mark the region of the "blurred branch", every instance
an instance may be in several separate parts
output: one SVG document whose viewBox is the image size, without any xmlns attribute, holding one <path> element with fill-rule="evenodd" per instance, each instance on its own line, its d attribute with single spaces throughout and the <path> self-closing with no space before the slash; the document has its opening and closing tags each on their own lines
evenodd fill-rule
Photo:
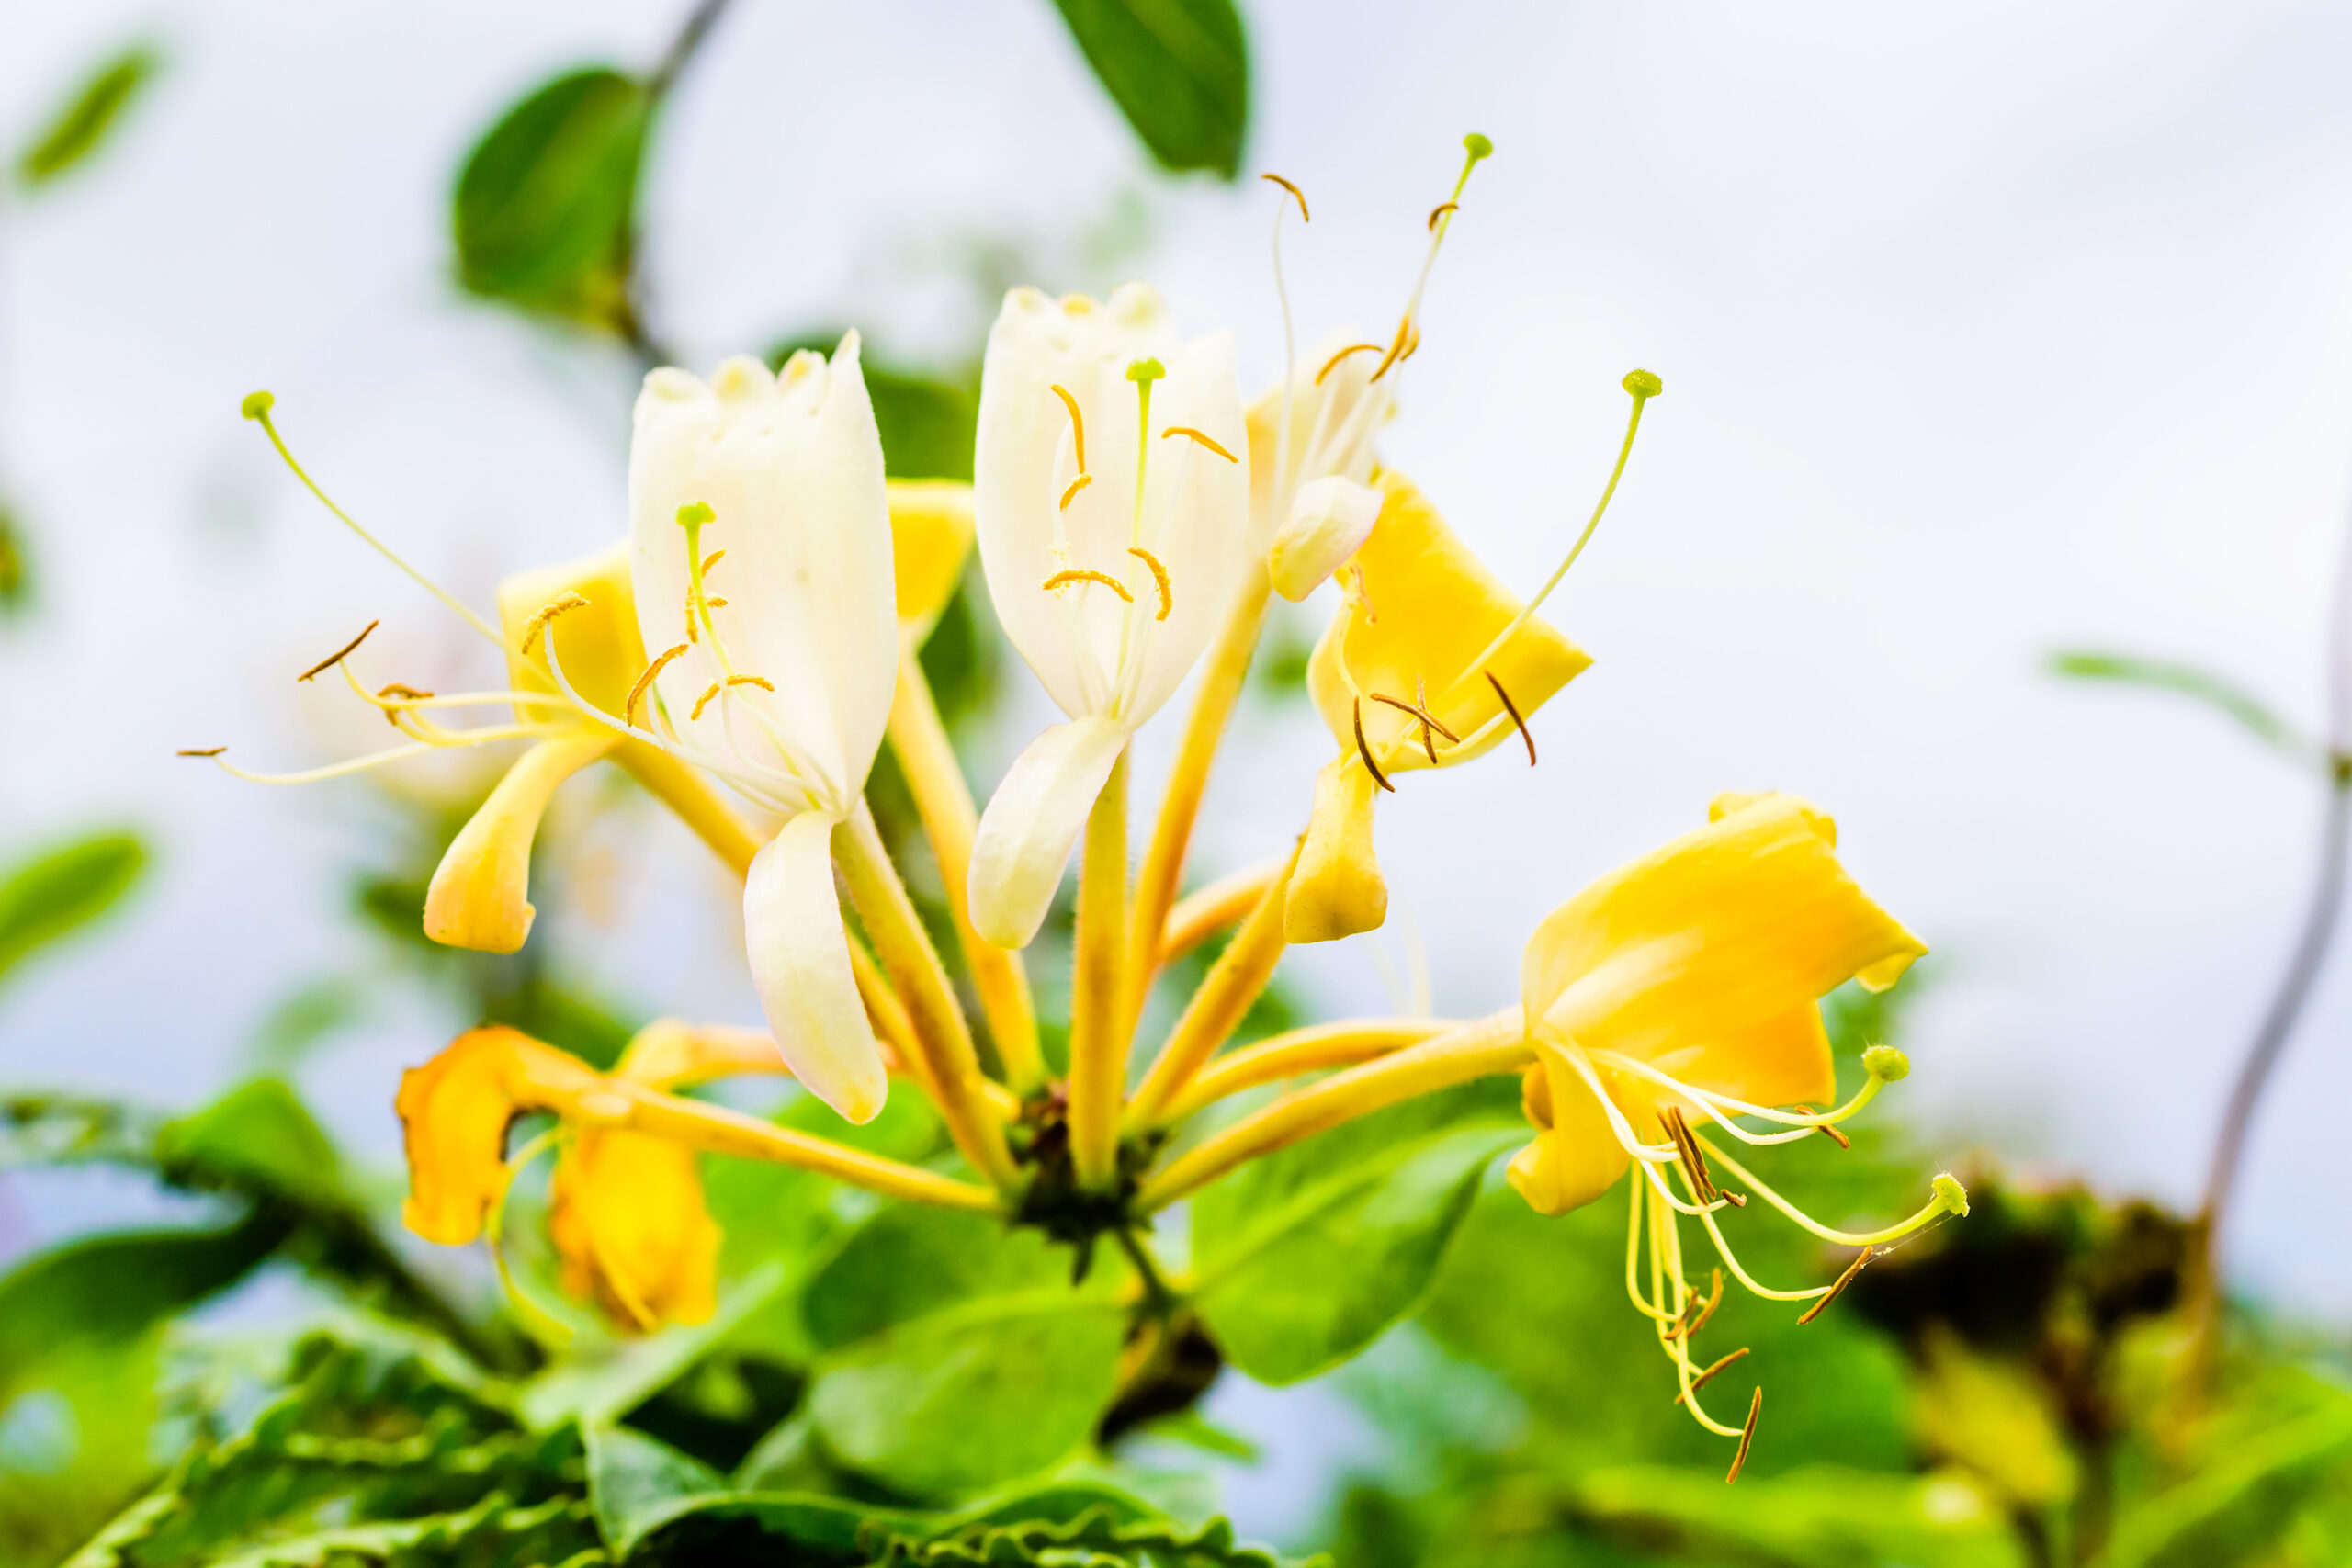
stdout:
<svg viewBox="0 0 2352 1568">
<path fill-rule="evenodd" d="M 2327 749 L 2241 686 L 2224 677 L 2186 663 L 2092 650 L 2060 650 L 2050 657 L 2051 672 L 2074 679 L 2110 681 L 2168 692 L 2202 703 L 2239 724 L 2256 739 L 2300 765 L 2322 769 L 2329 764 Z"/>
<path fill-rule="evenodd" d="M 731 0 L 699 0 L 646 85 L 648 93 L 657 101 L 665 94 L 694 56 L 729 4 Z"/>
</svg>

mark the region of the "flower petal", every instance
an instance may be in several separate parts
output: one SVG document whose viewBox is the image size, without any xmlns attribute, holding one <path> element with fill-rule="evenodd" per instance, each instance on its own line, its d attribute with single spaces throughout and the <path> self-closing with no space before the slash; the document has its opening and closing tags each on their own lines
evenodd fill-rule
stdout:
<svg viewBox="0 0 2352 1568">
<path fill-rule="evenodd" d="M 582 1129 L 574 1134 L 556 1166 L 550 1190 L 549 1235 L 561 1260 L 563 1287 L 572 1296 L 595 1299 L 613 1321 L 630 1331 L 646 1334 L 667 1325 L 705 1323 L 715 1312 L 717 1267 L 722 1235 L 707 1210 L 694 1149 L 633 1131 Z"/>
<path fill-rule="evenodd" d="M 1825 1108 L 1836 1099 L 1834 1055 L 1816 1004 L 1811 1001 L 1697 1044 L 1666 1052 L 1650 1058 L 1656 1066 L 1687 1084 L 1758 1104 L 1773 1106 L 1804 1103 Z M 1622 1074 L 1612 1088 L 1622 1104 L 1640 1100 L 1655 1087 Z M 1704 1117 L 1696 1106 L 1682 1107 L 1695 1125 Z"/>
<path fill-rule="evenodd" d="M 1377 784 L 1351 755 L 1328 763 L 1317 775 L 1309 826 L 1286 896 L 1284 920 L 1286 941 L 1295 944 L 1331 941 L 1380 927 L 1385 919 L 1387 893 L 1374 850 L 1374 813 Z"/>
<path fill-rule="evenodd" d="M 1335 476 L 1369 484 L 1375 466 L 1375 436 L 1394 412 L 1393 381 L 1374 382 L 1370 377 L 1381 359 L 1380 352 L 1340 354 L 1347 345 L 1363 342 L 1362 334 L 1340 333 L 1316 344 L 1306 362 L 1295 368 L 1290 386 L 1290 461 L 1282 464 L 1280 434 L 1285 387 L 1279 383 L 1268 389 L 1246 411 L 1250 446 L 1252 545 L 1263 550 L 1290 513 L 1296 489 L 1317 479 Z"/>
<path fill-rule="evenodd" d="M 429 885 L 423 918 L 424 933 L 435 942 L 478 951 L 509 954 L 524 946 L 536 914 L 527 898 L 527 878 L 535 833 L 555 790 L 569 777 L 612 751 L 620 739 L 608 732 L 537 742 L 519 757 L 447 848 Z"/>
<path fill-rule="evenodd" d="M 514 574 L 500 582 L 497 597 L 513 690 L 558 694 L 548 663 L 548 630 L 540 627 L 526 656 L 520 646 L 543 611 L 565 593 L 575 593 L 587 602 L 558 617 L 555 633 L 565 674 L 581 696 L 616 716 L 646 662 L 629 563 L 629 542 L 624 539 L 589 558 Z M 543 721 L 563 711 L 534 707 L 519 713 L 517 717 Z"/>
<path fill-rule="evenodd" d="M 462 1245 L 479 1235 L 489 1207 L 504 1190 L 510 1176 L 503 1158 L 506 1130 L 515 1116 L 529 1109 L 570 1109 L 596 1093 L 605 1081 L 583 1062 L 502 1025 L 467 1031 L 425 1064 L 404 1073 L 394 1104 L 402 1126 L 412 1187 L 401 1213 L 408 1229 L 427 1240 L 447 1245 Z"/>
<path fill-rule="evenodd" d="M 1033 940 L 1050 906 L 1080 832 L 1129 738 L 1128 728 L 1109 717 L 1085 717 L 1047 728 L 1016 760 L 982 813 L 974 840 L 969 876 L 970 916 L 974 929 L 985 940 L 1001 947 L 1019 949 Z"/>
<path fill-rule="evenodd" d="M 745 940 L 753 984 L 782 1055 L 803 1084 L 853 1122 L 867 1122 L 882 1109 L 888 1089 L 883 1059 L 857 991 L 834 882 L 831 843 L 836 819 L 813 810 L 793 817 L 754 858 L 744 886 Z"/>
<path fill-rule="evenodd" d="M 956 592 L 975 532 L 972 486 L 954 480 L 890 480 L 886 487 L 890 518 L 898 618 L 902 627 L 920 641 Z"/>
<path fill-rule="evenodd" d="M 1316 479 L 1298 488 L 1286 521 L 1276 534 L 1268 552 L 1269 577 L 1275 591 L 1293 602 L 1303 600 L 1346 564 L 1366 540 L 1383 507 L 1380 491 L 1339 476 Z"/>
<path fill-rule="evenodd" d="M 1608 1190 L 1625 1172 L 1631 1159 L 1616 1138 L 1597 1097 L 1555 1047 L 1537 1039 L 1538 1066 L 1529 1070 L 1524 1096 L 1530 1119 L 1539 1127 L 1537 1139 L 1513 1156 L 1507 1171 L 1511 1185 L 1539 1214 L 1557 1215 L 1589 1203 Z"/>
<path fill-rule="evenodd" d="M 1923 944 L 1867 897 L 1844 871 L 1822 829 L 1823 814 L 1793 796 L 1756 799 L 1596 881 L 1543 921 L 1528 944 L 1522 964 L 1522 998 L 1528 1018 L 1589 1046 L 1618 1049 L 1656 1060 L 1679 1050 L 1713 1047 L 1713 1072 L 1734 1077 L 1718 1054 L 1742 1048 L 1791 1052 L 1800 1077 L 1813 1066 L 1787 1032 L 1790 1016 L 1861 970 L 1890 967 L 1925 952 Z"/>
</svg>

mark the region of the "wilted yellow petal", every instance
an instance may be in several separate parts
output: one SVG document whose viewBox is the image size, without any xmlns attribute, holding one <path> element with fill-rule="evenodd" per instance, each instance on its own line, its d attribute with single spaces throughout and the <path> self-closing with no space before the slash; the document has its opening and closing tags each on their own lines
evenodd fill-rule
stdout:
<svg viewBox="0 0 2352 1568">
<path fill-rule="evenodd" d="M 717 1263 L 722 1233 L 707 1210 L 695 1150 L 660 1138 L 628 1131 L 582 1130 L 569 1141 L 553 1175 L 548 1228 L 562 1263 L 562 1282 L 568 1293 L 595 1300 L 616 1324 L 638 1332 L 707 1320 L 715 1310 Z"/>
<path fill-rule="evenodd" d="M 975 532 L 971 485 L 949 480 L 890 480 L 886 486 L 892 535 L 898 618 L 902 632 L 921 639 L 956 592 Z"/>
<path fill-rule="evenodd" d="M 506 1128 L 525 1110 L 573 1107 L 598 1091 L 605 1080 L 583 1062 L 508 1028 L 494 1026 L 469 1031 L 424 1065 L 404 1073 L 395 1107 L 402 1123 L 412 1188 L 402 1212 L 407 1228 L 427 1240 L 453 1246 L 469 1242 L 479 1234 L 489 1208 L 503 1191 L 509 1178 L 503 1156 Z"/>
<path fill-rule="evenodd" d="M 1527 1017 L 1551 1036 L 1685 1066 L 1669 1070 L 1703 1089 L 1746 1081 L 1761 1089 L 1796 1087 L 1819 1099 L 1826 1060 L 1814 1026 L 1796 1021 L 1819 997 L 1863 970 L 1894 971 L 1925 951 L 1923 944 L 1867 897 L 1839 865 L 1816 808 L 1791 795 L 1756 799 L 1593 883 L 1539 925 L 1523 955 L 1522 995 Z"/>
<path fill-rule="evenodd" d="M 1385 919 L 1387 895 L 1374 850 L 1374 804 L 1377 786 L 1358 760 L 1349 755 L 1326 765 L 1317 776 L 1310 824 L 1286 895 L 1284 931 L 1289 943 L 1327 942 L 1378 928 Z"/>
<path fill-rule="evenodd" d="M 537 742 L 517 760 L 447 848 L 430 884 L 424 911 L 424 930 L 431 940 L 451 946 L 501 953 L 518 951 L 528 935 L 536 911 L 527 899 L 528 870 L 536 831 L 555 790 L 570 776 L 612 751 L 621 738 L 603 732 Z"/>
<path fill-rule="evenodd" d="M 1363 600 L 1343 604 L 1309 660 L 1308 688 L 1329 728 L 1344 748 L 1354 747 L 1354 697 L 1378 694 L 1415 703 L 1425 690 L 1431 715 L 1465 741 L 1490 721 L 1501 722 L 1474 745 L 1437 749 L 1444 764 L 1466 760 L 1515 735 L 1493 684 L 1469 666 L 1515 619 L 1523 604 L 1471 553 L 1408 479 L 1388 470 L 1377 480 L 1385 497 L 1379 518 L 1354 558 L 1363 573 Z M 1531 715 L 1591 661 L 1578 648 L 1540 618 L 1530 618 L 1487 666 L 1523 717 Z M 1402 771 L 1429 765 L 1419 721 L 1391 705 L 1366 700 L 1362 709 L 1364 732 L 1385 769 Z"/>
</svg>

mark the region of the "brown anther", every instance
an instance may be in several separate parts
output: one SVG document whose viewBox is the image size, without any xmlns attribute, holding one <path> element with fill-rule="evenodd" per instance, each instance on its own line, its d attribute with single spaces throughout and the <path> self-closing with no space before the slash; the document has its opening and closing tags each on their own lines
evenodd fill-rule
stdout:
<svg viewBox="0 0 2352 1568">
<path fill-rule="evenodd" d="M 1679 1105 L 1668 1104 L 1663 1108 L 1662 1119 L 1691 1183 L 1694 1194 L 1702 1205 L 1711 1204 L 1723 1196 L 1713 1182 L 1702 1151 Z"/>
<path fill-rule="evenodd" d="M 1751 1348 L 1743 1347 L 1725 1355 L 1693 1375 L 1690 1393 L 1694 1394 L 1710 1381 L 1731 1365 L 1750 1353 Z M 1675 1404 L 1685 1404 L 1685 1395 L 1678 1393 Z"/>
<path fill-rule="evenodd" d="M 1746 1195 L 1731 1190 L 1717 1189 L 1717 1196 L 1736 1209 L 1744 1209 L 1748 1200 Z"/>
<path fill-rule="evenodd" d="M 1362 697 L 1353 699 L 1352 710 L 1354 737 L 1360 756 L 1374 783 L 1384 791 L 1394 793 L 1396 788 L 1386 778 L 1374 759 L 1365 739 L 1362 719 Z"/>
<path fill-rule="evenodd" d="M 1110 574 L 1087 569 L 1069 569 L 1056 573 L 1043 581 L 1042 589 L 1049 592 L 1079 582 L 1095 582 L 1111 588 L 1123 602 L 1133 604 L 1133 596 L 1123 582 Z"/>
<path fill-rule="evenodd" d="M 1493 688 L 1505 711 L 1509 715 L 1525 744 L 1531 767 L 1536 765 L 1536 751 L 1532 734 L 1515 704 L 1498 680 L 1489 671 L 1484 671 L 1485 678 Z"/>
<path fill-rule="evenodd" d="M 298 682 L 309 682 L 317 675 L 335 666 L 359 647 L 381 622 L 372 619 L 368 626 L 334 653 L 309 669 L 297 677 Z"/>
<path fill-rule="evenodd" d="M 713 552 L 701 561 L 698 570 L 700 575 L 707 576 L 726 553 L 723 547 Z"/>
<path fill-rule="evenodd" d="M 1665 1335 L 1667 1340 L 1688 1339 L 1705 1326 L 1720 1305 L 1724 1295 L 1724 1274 L 1720 1267 L 1713 1269 L 1712 1290 L 1709 1296 L 1700 1299 L 1694 1292 L 1690 1305 L 1686 1311 L 1683 1321 Z"/>
<path fill-rule="evenodd" d="M 1399 325 L 1383 360 L 1371 378 L 1375 383 L 1395 365 L 1409 355 L 1418 343 L 1418 333 L 1408 314 L 1400 320 Z"/>
<path fill-rule="evenodd" d="M 1200 430 L 1187 426 L 1170 426 L 1162 431 L 1162 439 L 1177 435 L 1185 436 L 1232 463 L 1238 464 L 1239 459 L 1222 445 Z"/>
<path fill-rule="evenodd" d="M 417 689 L 401 682 L 390 682 L 379 689 L 376 694 L 380 700 L 395 698 L 409 701 L 421 701 L 432 699 L 436 694 L 432 691 Z"/>
<path fill-rule="evenodd" d="M 1265 180 L 1277 184 L 1295 197 L 1300 209 L 1303 221 L 1312 221 L 1308 215 L 1306 200 L 1299 187 L 1291 181 L 1278 174 L 1267 172 L 1260 176 Z"/>
<path fill-rule="evenodd" d="M 747 674 L 736 674 L 727 678 L 724 684 L 729 687 L 741 685 L 751 685 L 755 686 L 773 694 L 775 689 L 772 682 L 761 676 Z"/>
<path fill-rule="evenodd" d="M 222 754 L 229 749 L 225 746 L 205 749 L 185 749 L 177 750 L 175 754 L 180 757 L 209 758 Z"/>
<path fill-rule="evenodd" d="M 1830 1123 L 1823 1122 L 1815 1125 L 1813 1130 L 1829 1138 L 1842 1149 L 1851 1149 L 1850 1139 L 1838 1129 Z M 1801 1103 L 1793 1103 L 1793 1109 L 1806 1115 L 1818 1114 L 1812 1106 Z"/>
<path fill-rule="evenodd" d="M 1315 384 L 1319 386 L 1334 367 L 1350 355 L 1361 352 L 1381 352 L 1381 345 L 1371 343 L 1360 343 L 1344 347 L 1329 358 L 1315 376 Z"/>
<path fill-rule="evenodd" d="M 1092 483 L 1091 473 L 1080 472 L 1069 484 L 1062 493 L 1057 509 L 1065 511 L 1078 493 Z"/>
<path fill-rule="evenodd" d="M 1431 232 L 1435 231 L 1442 218 L 1450 213 L 1458 210 L 1458 202 L 1448 201 L 1432 209 L 1427 221 L 1427 227 Z"/>
<path fill-rule="evenodd" d="M 690 713 L 690 722 L 698 721 L 706 706 L 725 689 L 726 682 L 718 682 L 712 683 L 695 704 Z"/>
<path fill-rule="evenodd" d="M 1152 573 L 1160 605 L 1153 617 L 1157 621 L 1165 621 L 1172 609 L 1172 589 L 1170 578 L 1162 563 L 1149 551 L 1140 547 L 1131 547 L 1127 553 L 1140 558 Z"/>
<path fill-rule="evenodd" d="M 1749 1412 L 1743 1428 L 1738 1448 L 1726 1477 L 1726 1485 L 1736 1483 L 1748 1455 L 1760 1412 L 1762 1391 L 1759 1385 L 1754 1393 Z"/>
<path fill-rule="evenodd" d="M 1823 1296 L 1804 1313 L 1798 1320 L 1800 1325 L 1810 1323 L 1838 1298 L 1861 1270 L 1877 1255 L 1874 1247 L 1865 1247 Z"/>
<path fill-rule="evenodd" d="M 542 632 L 555 617 L 572 609 L 585 607 L 590 602 L 577 592 L 566 591 L 534 613 L 526 623 L 520 644 L 521 651 L 526 658 L 531 654 Z"/>
<path fill-rule="evenodd" d="M 1085 454 L 1083 420 L 1079 405 L 1073 395 L 1060 384 L 1053 384 L 1050 389 L 1064 403 L 1071 419 L 1077 468 L 1082 472 L 1088 469 Z"/>
<path fill-rule="evenodd" d="M 687 651 L 690 645 L 682 643 L 666 650 L 652 660 L 632 686 L 624 703 L 624 723 L 634 723 L 636 707 L 661 671 L 670 662 Z"/>
</svg>

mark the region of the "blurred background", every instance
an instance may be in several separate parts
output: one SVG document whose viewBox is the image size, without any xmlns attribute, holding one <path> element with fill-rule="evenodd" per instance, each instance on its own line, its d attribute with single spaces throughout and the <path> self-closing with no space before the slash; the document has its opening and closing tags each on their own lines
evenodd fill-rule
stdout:
<svg viewBox="0 0 2352 1568">
<path fill-rule="evenodd" d="M 1424 338 L 1384 448 L 1509 581 L 1532 589 L 1574 536 L 1614 457 L 1630 367 L 1664 378 L 1609 521 L 1546 610 L 1597 661 L 1537 722 L 1545 762 L 1421 778 L 1379 820 L 1393 913 L 1385 931 L 1290 956 L 1287 991 L 1309 1010 L 1363 1013 L 1412 1000 L 1467 1015 L 1514 1000 L 1520 942 L 1540 915 L 1597 872 L 1697 822 L 1717 790 L 1797 790 L 1835 812 L 1856 875 L 1933 945 L 1905 1032 L 1915 1073 L 1889 1100 L 1930 1162 L 1972 1152 L 2193 1208 L 2223 1095 L 2301 918 L 2324 786 L 2205 708 L 2052 677 L 2053 650 L 2086 647 L 2194 661 L 2321 730 L 2326 605 L 2352 501 L 2352 16 L 2322 4 L 1419 7 L 1389 4 L 1248 6 L 1251 111 L 1236 181 L 1160 168 L 1044 4 L 739 3 L 677 80 L 649 145 L 639 209 L 641 334 L 690 367 L 857 326 L 875 366 L 966 389 L 1001 288 L 1155 282 L 1189 331 L 1231 326 L 1250 389 L 1279 373 L 1283 342 L 1267 250 L 1279 170 L 1312 204 L 1284 252 L 1302 349 L 1337 330 L 1380 337 L 1402 305 L 1469 129 L 1493 137 L 1430 284 Z M 0 481 L 24 575 L 0 633 L 0 861 L 85 831 L 135 829 L 152 863 L 104 925 L 21 964 L 0 994 L 0 1081 L 190 1106 L 260 1065 L 286 1067 L 347 1148 L 388 1167 L 398 1151 L 391 1088 L 489 995 L 549 978 L 505 971 L 468 991 L 383 934 L 481 761 L 286 791 L 244 784 L 172 752 L 224 744 L 249 768 L 307 768 L 385 743 L 373 714 L 294 675 L 379 616 L 370 671 L 446 690 L 494 673 L 461 626 L 318 509 L 237 412 L 265 385 L 293 449 L 335 498 L 432 576 L 480 604 L 503 573 L 616 537 L 638 353 L 610 333 L 534 320 L 459 286 L 448 217 L 455 171 L 508 104 L 566 66 L 659 58 L 682 6 L 88 4 L 0 16 L 0 136 L 31 139 L 90 70 L 141 39 L 161 62 L 83 165 L 0 201 Z M 756 1020 L 722 874 L 673 823 L 629 810 L 580 819 L 535 941 L 610 1016 Z M 2291 1320 L 2342 1323 L 2352 1304 L 2332 1116 L 2352 1098 L 2352 968 L 2326 973 L 2263 1111 L 2227 1242 L 2231 1280 Z M 1313 1383 L 1283 1393 L 1221 1387 L 1218 1409 L 1268 1449 L 1227 1483 L 1244 1525 L 1296 1532 L 1370 1436 L 1356 1408 Z M 1295 832 L 1328 742 L 1271 673 L 1218 769 L 1200 868 L 1262 860 Z M 0 1257 L 169 1205 L 141 1183 L 87 1169 L 0 1178 Z M 970 728 L 984 788 L 1048 712 L 1027 672 L 1001 655 L 1001 696 Z M 1329 610 L 1318 602 L 1274 634 L 1302 650 Z M 1173 744 L 1167 718 L 1146 734 L 1144 782 Z"/>
</svg>

